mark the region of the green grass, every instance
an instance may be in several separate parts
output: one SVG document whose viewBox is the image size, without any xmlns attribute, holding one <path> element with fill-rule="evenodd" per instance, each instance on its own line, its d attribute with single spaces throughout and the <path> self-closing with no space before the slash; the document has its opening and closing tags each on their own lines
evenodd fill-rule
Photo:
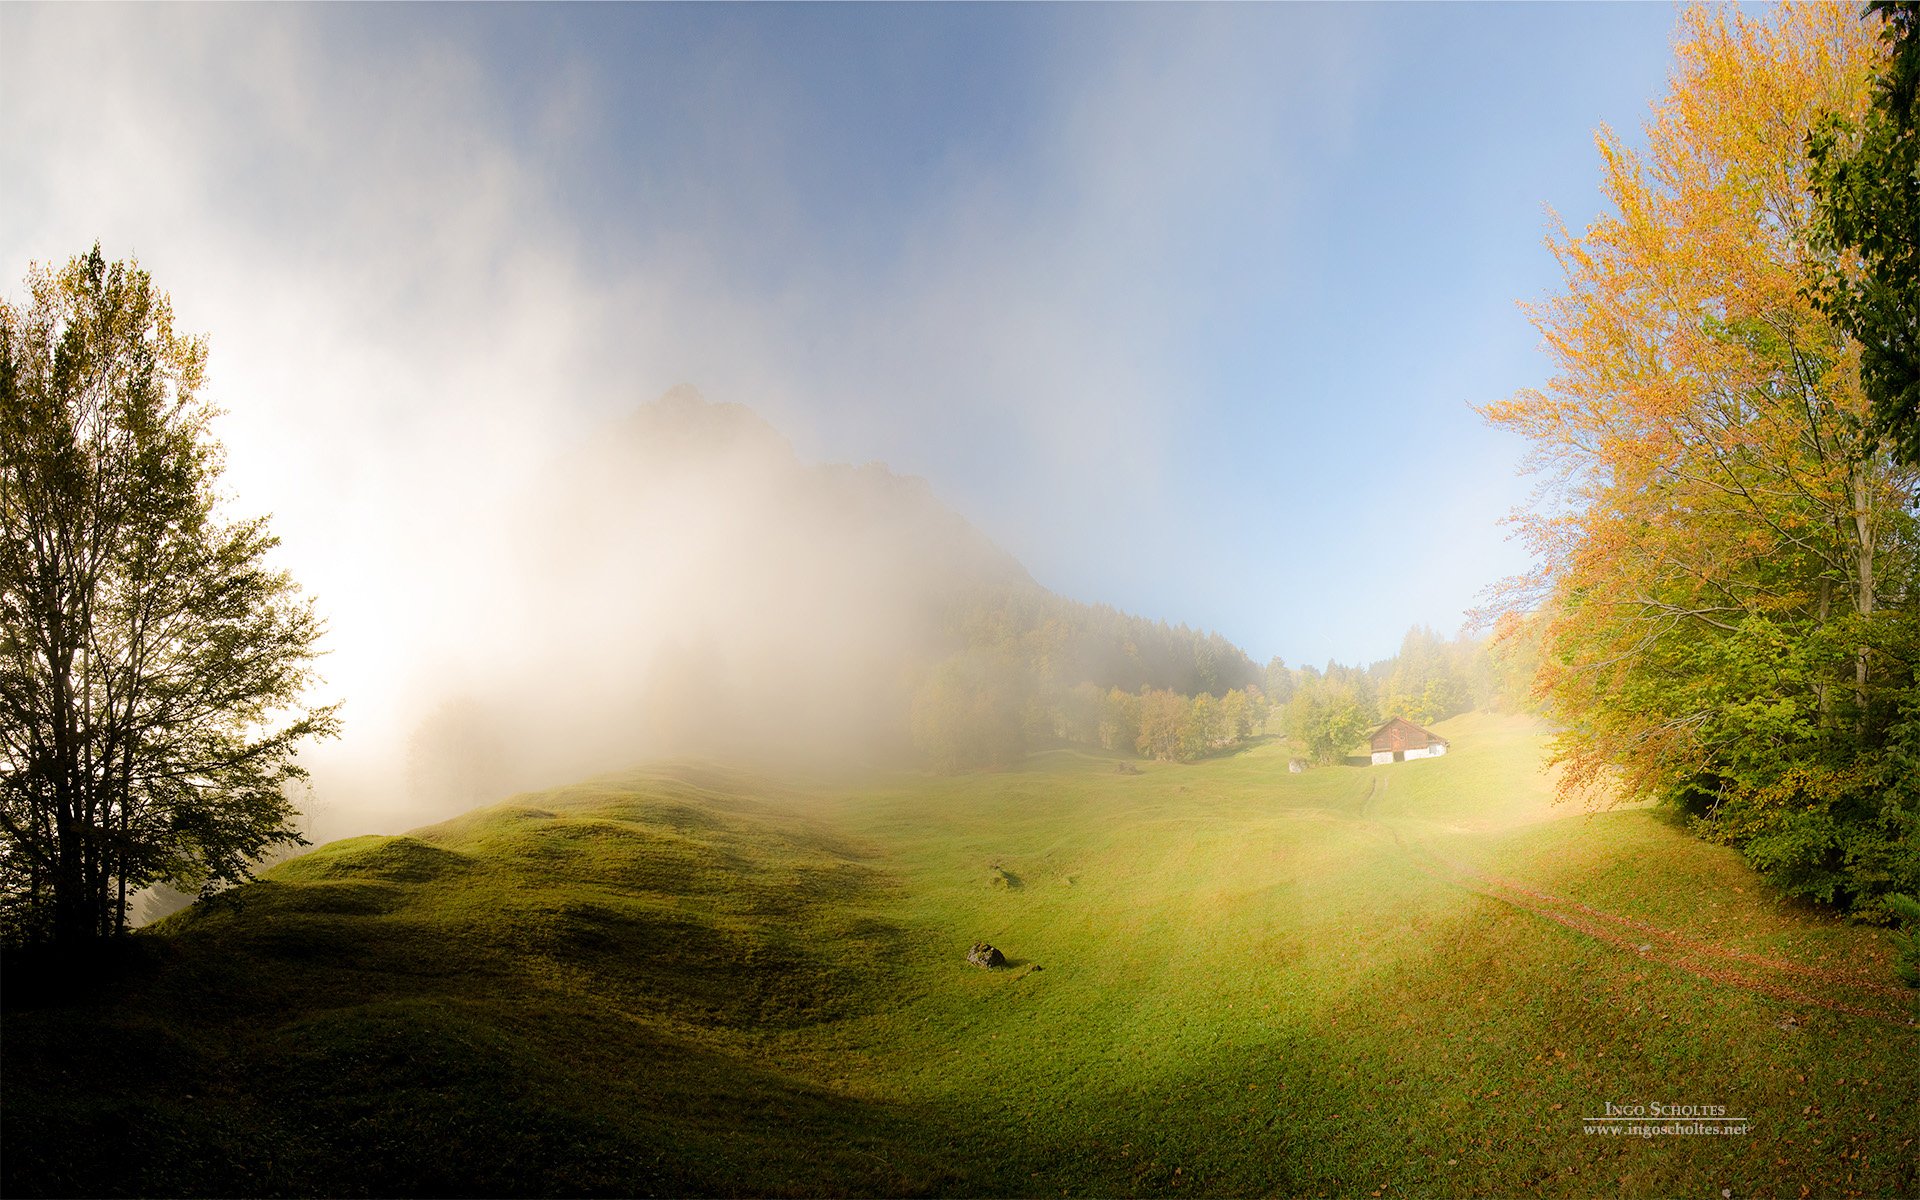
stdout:
<svg viewBox="0 0 1920 1200">
<path fill-rule="evenodd" d="M 1644 809 L 1590 814 L 1555 806 L 1539 766 L 1540 733 L 1523 720 L 1474 715 L 1443 726 L 1455 752 L 1439 760 L 1287 773 L 1284 747 L 1124 774 L 1100 756 L 1050 752 L 1007 774 L 795 784 L 706 767 L 666 767 L 532 795 L 399 838 L 353 838 L 280 865 L 226 906 L 189 910 L 141 938 L 110 1003 L 10 999 L 4 1042 L 5 1194 L 1331 1194 L 1911 1195 L 1919 1191 L 1920 1042 L 1910 998 L 1864 989 L 1852 976 L 1891 981 L 1886 935 L 1778 902 L 1726 851 L 1696 842 Z M 1755 1122 L 1745 1137 L 1592 1137 L 1579 1119 L 1609 1102 L 1722 1104 Z M 1013 960 L 1004 972 L 968 967 L 966 948 L 984 938 Z M 1727 963 L 1756 979 L 1793 984 L 1785 998 L 1713 977 Z"/>
</svg>

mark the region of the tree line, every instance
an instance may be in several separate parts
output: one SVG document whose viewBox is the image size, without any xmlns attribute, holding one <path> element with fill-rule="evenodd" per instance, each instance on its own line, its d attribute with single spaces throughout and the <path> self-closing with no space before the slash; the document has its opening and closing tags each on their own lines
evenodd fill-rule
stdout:
<svg viewBox="0 0 1920 1200">
<path fill-rule="evenodd" d="M 911 692 L 911 742 L 936 770 L 950 772 L 1010 765 L 1038 746 L 1073 744 L 1164 758 L 1192 759 L 1252 734 L 1246 715 L 1259 703 L 1260 670 L 1244 651 L 1219 634 L 1126 614 L 1109 606 L 1080 604 L 1036 587 L 979 589 L 954 603 L 942 617 L 943 641 Z"/>
<path fill-rule="evenodd" d="M 1064 643 L 1062 625 L 1028 626 L 1025 633 L 952 655 L 930 670 L 914 696 L 912 718 L 914 742 L 935 770 L 950 772 L 1012 765 L 1036 747 L 1073 745 L 1172 761 L 1193 761 L 1268 734 L 1284 736 L 1316 762 L 1337 762 L 1385 719 L 1399 715 L 1425 725 L 1480 707 L 1527 706 L 1532 664 L 1483 639 L 1448 641 L 1425 626 L 1408 631 L 1396 656 L 1365 666 L 1292 667 L 1275 658 L 1252 681 L 1253 663 L 1236 647 L 1218 650 L 1218 636 L 1158 626 L 1169 647 L 1185 646 L 1162 659 L 1180 667 L 1135 688 L 1072 674 L 1090 661 L 1032 652 Z M 1198 677 L 1193 661 L 1203 658 L 1216 669 L 1226 663 L 1236 687 L 1181 689 Z M 1153 628 L 1148 622 L 1098 609 L 1085 609 L 1117 628 Z M 1072 616 L 1070 602 L 1058 602 L 1046 611 Z"/>
<path fill-rule="evenodd" d="M 1476 709 L 1532 711 L 1533 664 L 1524 643 L 1499 644 L 1485 638 L 1445 639 L 1428 626 L 1417 626 L 1407 632 L 1396 655 L 1361 668 L 1330 661 L 1325 667 L 1290 668 L 1278 658 L 1268 664 L 1266 693 L 1283 723 L 1280 730 L 1312 761 L 1332 764 L 1355 750 L 1370 731 L 1396 716 L 1424 726 Z"/>
</svg>

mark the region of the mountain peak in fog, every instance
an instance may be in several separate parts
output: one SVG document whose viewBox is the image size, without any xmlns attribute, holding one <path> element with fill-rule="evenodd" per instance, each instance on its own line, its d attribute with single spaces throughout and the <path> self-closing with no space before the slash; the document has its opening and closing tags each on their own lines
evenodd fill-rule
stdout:
<svg viewBox="0 0 1920 1200">
<path fill-rule="evenodd" d="M 748 407 L 709 402 L 691 387 L 679 387 L 621 417 L 550 468 L 521 506 L 496 604 L 502 613 L 485 661 L 478 661 L 413 738 L 415 799 L 433 811 L 454 811 L 522 787 L 674 753 L 863 759 L 904 747 L 911 690 L 933 663 L 952 651 L 961 614 L 1001 598 L 1045 596 L 1020 563 L 946 505 L 923 479 L 898 475 L 883 465 L 810 464 L 800 459 L 787 439 Z"/>
<path fill-rule="evenodd" d="M 880 575 L 924 598 L 961 588 L 1037 588 L 1024 566 L 938 498 L 926 479 L 896 473 L 883 462 L 806 464 L 783 434 L 748 406 L 710 401 L 694 387 L 683 384 L 638 407 L 566 463 L 560 473 L 581 504 L 596 511 L 596 523 L 620 526 L 622 508 L 630 518 L 664 507 L 702 525 L 723 518 L 706 550 L 724 557 L 773 535 L 856 556 L 860 573 Z M 834 555 L 820 569 L 856 567 Z"/>
<path fill-rule="evenodd" d="M 710 402 L 696 387 L 680 383 L 652 401 L 641 404 L 594 442 L 602 450 L 616 446 L 645 451 L 655 458 L 678 454 L 698 457 L 722 449 L 738 450 L 753 448 L 775 455 L 793 456 L 791 444 L 781 433 L 746 405 Z"/>
</svg>

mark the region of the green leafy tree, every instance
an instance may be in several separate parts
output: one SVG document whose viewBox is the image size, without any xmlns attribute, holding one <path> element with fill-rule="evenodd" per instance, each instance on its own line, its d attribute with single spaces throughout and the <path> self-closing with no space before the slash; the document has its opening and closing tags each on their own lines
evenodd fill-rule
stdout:
<svg viewBox="0 0 1920 1200">
<path fill-rule="evenodd" d="M 1316 761 L 1328 763 L 1336 762 L 1379 722 L 1379 709 L 1364 671 L 1330 662 L 1324 674 L 1310 668 L 1302 672 L 1288 710 L 1288 734 Z"/>
<path fill-rule="evenodd" d="M 1885 897 L 1885 904 L 1903 927 L 1894 937 L 1896 957 L 1895 968 L 1897 974 L 1907 986 L 1920 988 L 1920 903 L 1910 896 L 1895 893 Z"/>
<path fill-rule="evenodd" d="M 125 930 L 128 893 L 158 880 L 207 891 L 248 877 L 251 863 L 274 846 L 300 843 L 287 787 L 305 776 L 294 755 L 303 741 L 336 733 L 335 708 L 304 708 L 321 625 L 291 578 L 265 564 L 275 541 L 263 519 L 223 521 L 216 502 L 222 451 L 208 428 L 215 411 L 197 396 L 206 363 L 204 342 L 175 331 L 169 302 L 136 264 L 106 262 L 97 248 L 60 270 L 32 269 L 24 304 L 0 303 L 0 916 L 8 939 L 71 945 Z"/>
<path fill-rule="evenodd" d="M 1269 661 L 1264 671 L 1264 694 L 1273 705 L 1285 705 L 1291 700 L 1295 684 L 1294 673 L 1280 657 L 1276 656 Z"/>
<path fill-rule="evenodd" d="M 1190 706 L 1186 698 L 1172 691 L 1148 689 L 1140 694 L 1139 729 L 1136 746 L 1142 756 L 1173 761 L 1181 757 L 1189 723 Z"/>
<path fill-rule="evenodd" d="M 1561 725 L 1555 747 L 1564 789 L 1667 801 L 1790 893 L 1878 914 L 1878 897 L 1920 887 L 1913 846 L 1914 795 L 1900 768 L 1915 720 L 1914 667 L 1920 660 L 1920 532 L 1913 503 L 1920 474 L 1890 455 L 1871 418 L 1859 345 L 1817 302 L 1820 282 L 1848 269 L 1823 242 L 1804 148 L 1825 114 L 1866 122 L 1884 59 L 1861 24 L 1839 6 L 1783 5 L 1757 12 L 1701 7 L 1684 11 L 1675 69 L 1639 151 L 1608 134 L 1601 143 L 1608 210 L 1579 237 L 1563 230 L 1553 242 L 1567 285 L 1533 311 L 1558 370 L 1548 386 L 1487 409 L 1490 418 L 1529 437 L 1548 501 L 1520 521 L 1539 568 L 1510 592 L 1540 649 L 1535 690 Z"/>
<path fill-rule="evenodd" d="M 1920 5 L 1876 0 L 1866 8 L 1881 19 L 1881 39 L 1888 51 L 1869 110 L 1857 121 L 1833 113 L 1809 134 L 1810 186 L 1816 200 L 1813 240 L 1837 257 L 1813 289 L 1821 310 L 1859 343 L 1861 383 L 1870 401 L 1876 428 L 1890 436 L 1904 461 L 1920 462 L 1920 204 Z"/>
<path fill-rule="evenodd" d="M 1350 687 L 1337 688 L 1328 707 L 1323 737 L 1316 747 L 1316 754 L 1324 761 L 1338 760 L 1357 745 L 1380 721 L 1378 707 L 1361 689 Z"/>
<path fill-rule="evenodd" d="M 1386 716 L 1403 716 L 1417 723 L 1431 723 L 1467 710 L 1472 705 L 1468 684 L 1458 671 L 1451 648 L 1429 627 L 1421 626 L 1408 630 L 1389 674 L 1382 710 Z"/>
<path fill-rule="evenodd" d="M 1249 729 L 1247 736 L 1251 737 L 1265 733 L 1270 716 L 1275 706 L 1271 700 L 1257 687 L 1250 685 L 1242 691 L 1248 698 Z"/>
<path fill-rule="evenodd" d="M 1185 761 L 1197 760 L 1225 741 L 1223 716 L 1220 705 L 1210 694 L 1203 692 L 1193 697 L 1188 709 L 1180 741 L 1179 757 Z"/>
<path fill-rule="evenodd" d="M 1251 734 L 1254 726 L 1253 703 L 1249 689 L 1231 691 L 1220 701 L 1220 715 L 1223 739 L 1234 743 L 1247 739 Z"/>
</svg>

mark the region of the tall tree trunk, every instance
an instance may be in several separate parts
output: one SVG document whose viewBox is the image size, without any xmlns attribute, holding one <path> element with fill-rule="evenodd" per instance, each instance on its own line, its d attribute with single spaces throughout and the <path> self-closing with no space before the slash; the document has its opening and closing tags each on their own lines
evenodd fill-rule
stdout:
<svg viewBox="0 0 1920 1200">
<path fill-rule="evenodd" d="M 62 814 L 57 820 L 58 857 L 52 880 L 54 911 L 52 939 L 57 945 L 70 945 L 88 940 L 92 926 L 82 837 L 70 815 Z"/>
<path fill-rule="evenodd" d="M 114 874 L 117 882 L 117 891 L 114 921 L 114 934 L 123 936 L 127 931 L 127 857 L 129 849 L 129 811 L 124 794 L 120 806 L 120 836 L 118 840 L 118 860 Z"/>
<path fill-rule="evenodd" d="M 1830 684 L 1822 671 L 1813 674 L 1819 727 L 1822 731 L 1832 729 L 1831 698 Z M 1823 631 L 1830 618 L 1832 602 L 1833 584 L 1831 577 L 1823 573 L 1819 588 L 1818 627 Z"/>
<path fill-rule="evenodd" d="M 1863 619 L 1871 618 L 1875 608 L 1874 558 L 1874 534 L 1869 507 L 1868 461 L 1864 457 L 1855 465 L 1852 475 L 1852 501 L 1856 548 L 1856 610 Z M 1855 686 L 1859 715 L 1859 730 L 1863 736 L 1868 727 L 1869 646 L 1863 642 L 1856 654 Z"/>
</svg>

